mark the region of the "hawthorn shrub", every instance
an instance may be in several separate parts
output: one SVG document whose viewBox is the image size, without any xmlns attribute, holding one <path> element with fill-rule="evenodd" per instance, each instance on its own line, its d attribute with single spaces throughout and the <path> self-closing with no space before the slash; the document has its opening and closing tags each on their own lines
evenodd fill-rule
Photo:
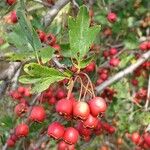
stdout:
<svg viewBox="0 0 150 150">
<path fill-rule="evenodd" d="M 0 145 L 2 150 L 11 149 L 18 150 L 46 150 L 50 149 L 59 150 L 78 150 L 82 149 L 91 150 L 148 150 L 150 149 L 150 106 L 149 108 L 150 95 L 150 15 L 148 11 L 149 2 L 138 0 L 113 0 L 75 0 L 71 1 L 67 0 L 5 0 L 0 2 L 0 15 L 1 19 L 0 24 L 0 55 L 1 59 L 0 70 L 0 94 L 1 98 L 0 133 L 1 143 Z"/>
</svg>

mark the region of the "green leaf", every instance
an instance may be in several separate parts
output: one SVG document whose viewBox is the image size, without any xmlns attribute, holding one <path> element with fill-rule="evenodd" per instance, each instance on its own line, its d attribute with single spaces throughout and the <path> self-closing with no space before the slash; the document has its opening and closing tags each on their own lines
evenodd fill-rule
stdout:
<svg viewBox="0 0 150 150">
<path fill-rule="evenodd" d="M 69 77 L 69 75 L 65 73 L 65 74 L 61 72 L 60 71 L 53 68 L 50 68 L 43 66 L 40 65 L 35 63 L 31 63 L 29 64 L 28 64 L 24 66 L 24 70 L 27 74 L 28 75 L 24 75 L 19 78 L 19 81 L 24 84 L 33 84 L 32 92 L 34 93 L 38 93 L 43 91 L 47 89 L 52 83 L 57 82 Z"/>
<path fill-rule="evenodd" d="M 72 56 L 76 58 L 78 61 L 82 60 L 82 59 L 87 53 L 88 52 L 91 45 L 93 43 L 97 33 L 100 31 L 100 26 L 95 26 L 90 28 L 90 22 L 88 12 L 86 7 L 84 6 L 83 5 L 80 9 L 80 10 L 76 19 L 74 21 L 74 19 L 70 17 L 68 21 L 69 29 L 69 37 L 71 52 Z"/>
<path fill-rule="evenodd" d="M 60 54 L 61 52 L 61 56 L 62 55 L 65 57 L 72 57 L 70 48 L 70 44 L 68 43 L 66 44 L 62 44 L 60 45 L 61 49 Z"/>
<path fill-rule="evenodd" d="M 36 32 L 32 26 L 31 22 L 30 22 L 28 18 L 27 20 L 27 14 L 26 16 L 24 8 L 25 9 L 24 7 L 23 9 L 23 1 L 20 6 L 17 10 L 17 15 L 19 19 L 18 18 L 19 22 L 18 20 L 20 26 L 22 30 L 22 34 L 24 34 L 27 38 L 29 43 L 30 43 L 34 50 L 36 50 L 42 47 L 42 45 L 39 38 L 38 37 L 37 33 Z"/>
<path fill-rule="evenodd" d="M 91 56 L 85 59 L 80 62 L 80 68 L 84 68 L 94 59 L 94 55 Z"/>
<path fill-rule="evenodd" d="M 53 48 L 49 46 L 50 47 L 45 47 L 41 49 L 38 51 L 38 55 L 41 57 L 42 63 L 46 63 L 47 62 L 51 59 L 54 53 L 54 49 Z"/>
</svg>

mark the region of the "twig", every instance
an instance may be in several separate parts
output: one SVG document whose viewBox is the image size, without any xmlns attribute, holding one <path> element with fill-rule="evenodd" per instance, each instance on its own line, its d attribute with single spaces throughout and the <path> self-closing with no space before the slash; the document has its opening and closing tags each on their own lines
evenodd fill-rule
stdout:
<svg viewBox="0 0 150 150">
<path fill-rule="evenodd" d="M 0 74 L 0 80 L 4 80 L 9 79 L 10 80 L 14 75 L 16 71 L 17 69 L 18 71 L 19 66 L 20 68 L 21 62 L 11 62 L 8 64 L 10 64 L 8 68 L 9 69 L 7 69 L 3 72 Z"/>
<path fill-rule="evenodd" d="M 52 7 L 52 4 L 50 4 L 41 0 L 33 0 L 33 1 L 43 5 L 43 6 L 51 8 L 49 7 Z"/>
<path fill-rule="evenodd" d="M 150 58 L 150 51 L 149 51 L 145 53 L 137 60 L 138 61 L 134 64 L 133 64 L 122 71 L 121 71 L 114 76 L 110 78 L 104 82 L 100 85 L 96 87 L 97 92 L 100 92 L 107 87 L 113 83 L 121 79 L 131 73 L 135 70 L 148 59 Z"/>
<path fill-rule="evenodd" d="M 11 89 L 11 90 L 15 90 L 17 88 L 18 80 L 19 77 L 21 72 L 22 66 L 22 64 L 20 67 L 16 72 L 14 76 L 11 81 L 12 84 Z"/>
<path fill-rule="evenodd" d="M 45 27 L 49 26 L 53 20 L 59 12 L 65 5 L 69 3 L 70 0 L 58 0 L 55 4 L 55 5 L 51 7 L 51 8 L 44 17 L 42 21 Z"/>
<path fill-rule="evenodd" d="M 150 74 L 149 77 L 148 86 L 147 95 L 147 99 L 145 105 L 145 111 L 149 110 L 148 109 L 148 107 L 150 99 Z"/>
<path fill-rule="evenodd" d="M 52 60 L 58 68 L 62 69 L 66 69 L 67 67 L 63 64 L 60 63 L 56 57 L 52 58 Z"/>
</svg>

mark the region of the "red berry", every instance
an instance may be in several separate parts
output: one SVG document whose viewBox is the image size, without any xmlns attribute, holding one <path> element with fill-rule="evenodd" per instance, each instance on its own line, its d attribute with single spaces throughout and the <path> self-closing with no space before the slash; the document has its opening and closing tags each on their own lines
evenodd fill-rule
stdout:
<svg viewBox="0 0 150 150">
<path fill-rule="evenodd" d="M 27 125 L 23 123 L 21 124 L 20 124 L 16 127 L 15 131 L 15 135 L 18 137 L 26 137 L 29 133 L 29 129 L 28 125 Z"/>
<path fill-rule="evenodd" d="M 102 84 L 104 81 L 105 80 L 99 79 L 98 79 L 96 83 L 98 85 Z"/>
<path fill-rule="evenodd" d="M 62 99 L 66 97 L 66 92 L 62 89 L 61 88 L 57 90 L 56 93 L 56 98 L 58 99 Z"/>
<path fill-rule="evenodd" d="M 107 17 L 108 21 L 112 23 L 116 22 L 117 18 L 117 15 L 115 13 L 111 12 L 109 13 L 108 13 Z"/>
<path fill-rule="evenodd" d="M 133 86 L 138 86 L 138 80 L 136 79 L 132 79 L 131 82 Z"/>
<path fill-rule="evenodd" d="M 38 33 L 39 39 L 42 41 L 40 42 L 44 42 L 46 37 L 46 33 L 41 30 L 37 30 L 37 35 Z"/>
<path fill-rule="evenodd" d="M 52 46 L 55 50 L 59 52 L 61 49 L 60 45 L 56 44 L 52 45 Z"/>
<path fill-rule="evenodd" d="M 94 117 L 90 114 L 87 119 L 83 122 L 83 126 L 87 128 L 91 128 L 91 129 L 96 127 L 98 125 L 98 121 L 99 121 L 97 117 Z"/>
<path fill-rule="evenodd" d="M 11 91 L 10 94 L 11 97 L 16 100 L 19 100 L 23 97 L 22 96 L 18 91 Z"/>
<path fill-rule="evenodd" d="M 138 132 L 134 132 L 134 134 L 133 132 L 131 138 L 134 143 L 137 144 L 139 143 L 140 139 L 141 138 L 139 133 Z"/>
<path fill-rule="evenodd" d="M 59 139 L 61 139 L 63 137 L 65 130 L 64 126 L 62 125 L 58 122 L 53 122 L 53 123 L 49 125 L 47 133 L 49 137 L 50 136 L 58 140 Z"/>
<path fill-rule="evenodd" d="M 91 62 L 87 67 L 86 65 L 85 72 L 89 72 L 87 73 L 92 72 L 95 70 L 95 65 L 96 67 L 95 62 Z"/>
<path fill-rule="evenodd" d="M 25 92 L 25 88 L 21 86 L 19 86 L 18 89 L 17 89 L 20 94 L 23 94 Z"/>
<path fill-rule="evenodd" d="M 20 103 L 16 105 L 14 111 L 16 115 L 20 117 L 21 116 L 25 113 L 27 112 L 28 108 L 28 107 L 26 103 Z"/>
<path fill-rule="evenodd" d="M 116 48 L 112 48 L 109 50 L 109 54 L 112 55 L 116 55 L 118 51 Z"/>
<path fill-rule="evenodd" d="M 109 56 L 109 51 L 105 50 L 104 52 L 103 50 L 103 56 L 106 60 Z"/>
<path fill-rule="evenodd" d="M 10 19 L 12 23 L 17 23 L 18 21 L 18 20 L 17 16 L 16 11 L 12 11 L 10 14 Z"/>
<path fill-rule="evenodd" d="M 43 122 L 44 121 L 46 117 L 46 113 L 43 107 L 41 106 L 33 106 L 33 107 L 30 114 L 29 119 L 33 121 L 39 122 Z"/>
<path fill-rule="evenodd" d="M 98 113 L 102 113 L 105 112 L 107 107 L 106 103 L 104 99 L 100 97 L 95 97 L 89 101 L 90 110 L 92 115 L 96 117 L 100 114 Z"/>
<path fill-rule="evenodd" d="M 56 42 L 56 37 L 52 34 L 51 33 L 47 35 L 46 34 L 45 41 L 48 45 L 53 46 Z"/>
<path fill-rule="evenodd" d="M 100 120 L 98 120 L 98 123 L 95 129 L 94 128 L 94 132 L 96 135 L 100 135 L 102 132 L 102 124 Z"/>
<path fill-rule="evenodd" d="M 68 127 L 68 129 L 67 127 L 63 137 L 64 141 L 69 144 L 73 144 L 77 143 L 79 137 L 79 133 L 76 129 L 72 127 Z"/>
<path fill-rule="evenodd" d="M 119 65 L 120 61 L 118 58 L 111 58 L 109 62 L 109 64 L 113 67 L 117 67 Z"/>
<path fill-rule="evenodd" d="M 56 111 L 61 115 L 66 116 L 70 116 L 72 113 L 72 108 L 73 110 L 72 106 L 72 102 L 70 100 L 66 99 L 62 99 L 58 101 L 56 105 Z"/>
<path fill-rule="evenodd" d="M 8 5 L 12 5 L 16 3 L 16 0 L 6 0 L 6 2 Z"/>
<path fill-rule="evenodd" d="M 90 136 L 92 133 L 90 129 L 84 127 L 82 122 L 80 122 L 78 123 L 76 128 L 81 136 L 86 137 Z"/>
<path fill-rule="evenodd" d="M 85 102 L 80 102 L 82 101 L 78 102 L 73 106 L 73 115 L 74 117 L 79 119 L 86 120 L 88 117 L 90 112 L 89 105 Z"/>
<path fill-rule="evenodd" d="M 108 79 L 108 74 L 102 73 L 102 75 L 101 73 L 99 77 L 101 77 L 99 78 L 103 80 L 103 81 Z"/>
<path fill-rule="evenodd" d="M 148 41 L 147 44 L 147 49 L 150 50 L 150 41 Z"/>
<path fill-rule="evenodd" d="M 8 147 L 14 147 L 15 145 L 15 141 L 14 141 L 10 138 L 6 140 L 8 141 L 6 142 Z"/>
<path fill-rule="evenodd" d="M 30 89 L 29 88 L 25 88 L 24 95 L 26 97 L 30 97 L 31 96 Z"/>
<path fill-rule="evenodd" d="M 140 50 L 144 51 L 147 50 L 147 42 L 142 42 L 139 47 L 140 49 Z"/>
<path fill-rule="evenodd" d="M 54 105 L 56 102 L 56 98 L 55 97 L 51 97 L 48 101 L 48 102 L 50 105 Z"/>
<path fill-rule="evenodd" d="M 145 133 L 144 136 L 144 140 L 147 145 L 150 146 L 150 133 Z"/>
<path fill-rule="evenodd" d="M 66 142 L 62 141 L 58 143 L 58 145 L 57 150 L 68 150 L 68 144 Z"/>
<path fill-rule="evenodd" d="M 18 138 L 15 134 L 11 135 L 10 139 L 11 138 L 15 143 L 18 139 Z"/>
</svg>

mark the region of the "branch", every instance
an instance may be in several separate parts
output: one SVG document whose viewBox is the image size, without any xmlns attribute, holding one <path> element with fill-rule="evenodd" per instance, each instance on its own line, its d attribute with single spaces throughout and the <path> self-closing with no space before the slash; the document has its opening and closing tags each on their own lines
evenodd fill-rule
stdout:
<svg viewBox="0 0 150 150">
<path fill-rule="evenodd" d="M 10 80 L 14 75 L 16 71 L 17 69 L 18 71 L 19 66 L 20 68 L 21 62 L 10 62 L 10 64 L 8 68 L 9 69 L 7 69 L 3 72 L 0 74 L 0 80 L 6 80 L 6 79 Z"/>
<path fill-rule="evenodd" d="M 50 4 L 41 0 L 33 0 L 33 1 L 38 3 L 46 7 L 50 7 L 48 8 L 52 7 L 52 4 Z"/>
<path fill-rule="evenodd" d="M 45 27 L 49 26 L 53 20 L 62 8 L 69 3 L 70 0 L 58 0 L 55 4 L 55 5 L 51 7 L 51 8 L 44 17 L 42 21 Z"/>
<path fill-rule="evenodd" d="M 107 87 L 113 83 L 117 81 L 131 73 L 135 70 L 148 59 L 150 58 L 150 51 L 149 51 L 145 53 L 137 60 L 137 61 L 136 63 L 128 67 L 122 71 L 118 73 L 114 76 L 110 78 L 104 82 L 100 85 L 96 87 L 96 91 L 99 92 L 100 92 Z"/>
</svg>

